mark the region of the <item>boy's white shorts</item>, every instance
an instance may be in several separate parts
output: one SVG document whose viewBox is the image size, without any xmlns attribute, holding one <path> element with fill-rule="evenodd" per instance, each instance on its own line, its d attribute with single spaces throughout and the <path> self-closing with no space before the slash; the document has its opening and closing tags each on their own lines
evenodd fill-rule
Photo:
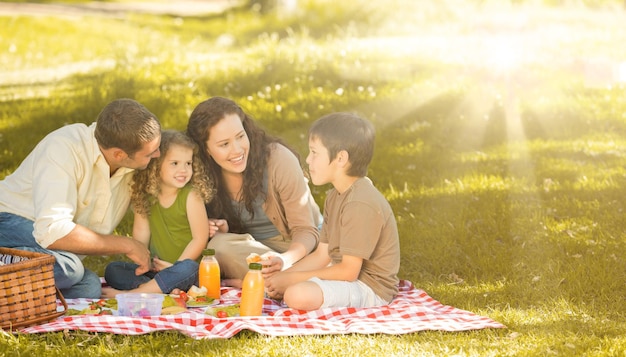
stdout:
<svg viewBox="0 0 626 357">
<path fill-rule="evenodd" d="M 322 280 L 316 277 L 314 277 L 308 280 L 315 283 L 322 289 L 324 300 L 321 308 L 330 307 L 369 307 L 385 305 L 389 303 L 374 293 L 372 289 L 360 280 L 353 281 L 353 282 L 333 280 Z"/>
</svg>

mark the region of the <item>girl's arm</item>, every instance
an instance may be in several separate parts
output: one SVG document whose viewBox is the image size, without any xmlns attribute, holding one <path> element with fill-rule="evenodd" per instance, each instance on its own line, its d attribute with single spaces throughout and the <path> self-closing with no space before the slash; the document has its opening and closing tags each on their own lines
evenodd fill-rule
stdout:
<svg viewBox="0 0 626 357">
<path fill-rule="evenodd" d="M 132 234 L 133 240 L 140 242 L 148 251 L 151 234 L 149 222 L 148 217 L 142 214 L 134 213 L 133 224 L 133 229 Z M 155 269 L 155 265 L 153 259 L 150 259 L 148 269 L 148 271 Z M 135 274 L 139 275 L 147 272 L 139 269 L 138 267 Z M 149 256 L 151 254 L 148 252 Z"/>
<path fill-rule="evenodd" d="M 178 260 L 191 259 L 196 260 L 201 256 L 202 252 L 206 247 L 209 239 L 209 222 L 205 207 L 201 197 L 193 190 L 189 193 L 186 204 L 187 215 L 191 230 L 192 235 L 192 239 L 188 244 L 180 256 Z"/>
<path fill-rule="evenodd" d="M 146 248 L 149 247 L 150 237 L 151 235 L 149 222 L 148 217 L 141 214 L 134 213 L 133 229 L 133 233 L 132 235 L 134 239 L 142 243 Z"/>
</svg>

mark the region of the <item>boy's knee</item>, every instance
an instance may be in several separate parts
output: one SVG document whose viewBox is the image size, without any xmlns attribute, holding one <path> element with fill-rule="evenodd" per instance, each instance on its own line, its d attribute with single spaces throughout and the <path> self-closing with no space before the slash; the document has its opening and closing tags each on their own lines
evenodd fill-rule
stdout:
<svg viewBox="0 0 626 357">
<path fill-rule="evenodd" d="M 296 308 L 293 306 L 298 305 L 299 298 L 297 289 L 294 289 L 292 285 L 285 290 L 285 291 L 283 295 L 283 300 L 286 305 L 291 308 Z"/>
<path fill-rule="evenodd" d="M 283 299 L 286 305 L 292 308 L 300 310 L 312 310 L 319 309 L 322 305 L 324 301 L 323 291 L 321 289 L 318 285 L 310 281 L 306 281 L 291 286 L 286 289 L 283 296 Z"/>
</svg>

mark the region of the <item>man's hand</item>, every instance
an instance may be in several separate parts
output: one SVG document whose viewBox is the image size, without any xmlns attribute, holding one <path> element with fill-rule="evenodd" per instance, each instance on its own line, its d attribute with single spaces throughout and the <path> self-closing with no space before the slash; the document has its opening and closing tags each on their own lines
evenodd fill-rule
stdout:
<svg viewBox="0 0 626 357">
<path fill-rule="evenodd" d="M 140 266 L 136 268 L 135 274 L 138 276 L 143 274 L 149 271 L 151 267 L 150 253 L 145 245 L 138 241 L 133 239 L 129 239 L 130 243 L 130 250 L 125 253 L 127 257 Z"/>
<path fill-rule="evenodd" d="M 65 236 L 56 240 L 47 247 L 48 249 L 61 250 L 67 251 L 75 254 L 90 255 L 101 255 L 124 254 L 139 266 L 136 270 L 136 275 L 141 275 L 149 271 L 150 267 L 150 253 L 146 245 L 139 240 L 123 236 L 99 234 L 81 225 L 77 224 L 71 232 Z"/>
</svg>

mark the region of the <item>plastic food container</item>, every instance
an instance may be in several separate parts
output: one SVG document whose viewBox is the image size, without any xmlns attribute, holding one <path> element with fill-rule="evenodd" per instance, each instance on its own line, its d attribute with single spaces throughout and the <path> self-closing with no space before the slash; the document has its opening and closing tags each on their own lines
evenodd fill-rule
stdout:
<svg viewBox="0 0 626 357">
<path fill-rule="evenodd" d="M 164 298 L 164 294 L 136 293 L 123 293 L 116 296 L 118 307 L 118 314 L 121 316 L 131 316 L 135 317 L 152 316 L 156 316 L 161 315 L 162 306 Z"/>
</svg>

